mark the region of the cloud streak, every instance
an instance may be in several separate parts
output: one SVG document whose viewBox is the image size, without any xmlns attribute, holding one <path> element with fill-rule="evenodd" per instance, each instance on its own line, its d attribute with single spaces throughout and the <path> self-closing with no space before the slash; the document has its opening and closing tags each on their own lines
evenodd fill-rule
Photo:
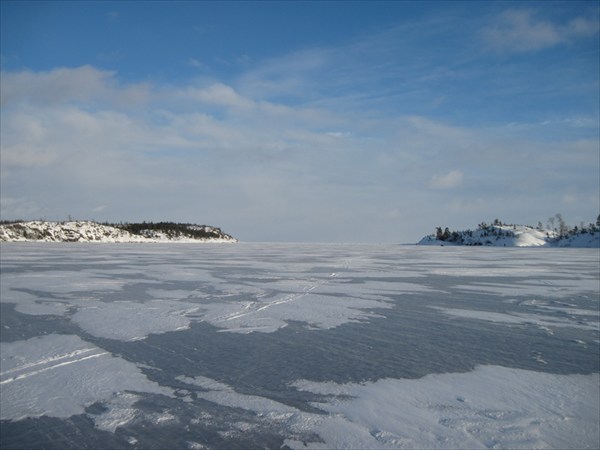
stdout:
<svg viewBox="0 0 600 450">
<path fill-rule="evenodd" d="M 509 9 L 500 14 L 493 23 L 482 29 L 482 35 L 490 47 L 498 51 L 527 52 L 541 50 L 576 39 L 596 36 L 600 28 L 598 16 L 580 17 L 573 18 L 565 24 L 559 24 L 537 17 L 533 11 L 525 10 Z"/>
</svg>

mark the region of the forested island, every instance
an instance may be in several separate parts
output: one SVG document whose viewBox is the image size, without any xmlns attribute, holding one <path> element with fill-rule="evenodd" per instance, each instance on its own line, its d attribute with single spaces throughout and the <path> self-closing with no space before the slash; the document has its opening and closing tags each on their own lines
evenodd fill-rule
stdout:
<svg viewBox="0 0 600 450">
<path fill-rule="evenodd" d="M 92 221 L 25 221 L 0 221 L 0 242 L 23 242 L 32 241 L 55 242 L 204 242 L 238 242 L 234 237 L 224 232 L 218 227 L 186 223 L 164 222 L 118 223 L 100 223 Z"/>
<path fill-rule="evenodd" d="M 542 246 L 565 247 L 600 247 L 600 214 L 595 223 L 581 223 L 576 226 L 570 226 L 566 223 L 561 214 L 557 214 L 549 218 L 546 225 L 539 221 L 537 226 L 526 225 L 508 224 L 496 219 L 490 224 L 482 221 L 475 230 L 454 231 L 447 228 L 437 227 L 435 233 L 425 236 L 416 245 L 441 245 L 487 246 L 524 247 Z"/>
</svg>

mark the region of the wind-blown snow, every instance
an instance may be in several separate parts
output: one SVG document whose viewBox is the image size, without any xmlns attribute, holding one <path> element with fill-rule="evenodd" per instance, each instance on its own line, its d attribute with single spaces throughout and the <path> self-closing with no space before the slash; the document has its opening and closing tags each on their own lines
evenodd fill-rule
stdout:
<svg viewBox="0 0 600 450">
<path fill-rule="evenodd" d="M 0 420 L 18 420 L 28 417 L 47 416 L 65 418 L 85 412 L 85 407 L 97 402 L 110 400 L 116 393 L 126 390 L 138 392 L 149 392 L 170 395 L 171 390 L 147 379 L 135 365 L 115 356 L 73 335 L 59 335 L 54 334 L 10 343 L 0 343 L 1 364 L 0 385 L 2 404 L 0 411 Z"/>
<path fill-rule="evenodd" d="M 293 388 L 322 396 L 323 400 L 312 404 L 328 415 L 304 412 L 294 407 L 266 398 L 236 392 L 231 386 L 205 377 L 177 377 L 180 382 L 200 387 L 206 391 L 196 393 L 198 397 L 224 406 L 252 411 L 264 420 L 284 425 L 297 435 L 284 442 L 293 449 L 313 448 L 318 449 L 344 448 L 365 449 L 432 448 L 436 449 L 459 448 L 597 448 L 600 443 L 598 433 L 600 375 L 555 375 L 495 366 L 480 366 L 472 372 L 429 375 L 417 380 L 384 379 L 374 382 L 354 384 L 319 383 L 300 379 L 292 384 Z M 307 441 L 306 436 L 317 435 L 319 440 Z"/>
<path fill-rule="evenodd" d="M 294 383 L 295 388 L 331 397 L 315 406 L 330 414 L 314 429 L 326 443 L 309 443 L 287 442 L 291 447 L 302 448 L 449 448 L 598 448 L 600 441 L 598 432 L 600 375 L 555 375 L 495 366 L 479 366 L 474 372 L 430 375 L 418 380 L 383 379 L 373 383 L 338 385 L 334 383 L 319 383 L 300 381 Z M 343 428 L 345 435 L 339 433 L 338 421 L 347 422 Z"/>
</svg>

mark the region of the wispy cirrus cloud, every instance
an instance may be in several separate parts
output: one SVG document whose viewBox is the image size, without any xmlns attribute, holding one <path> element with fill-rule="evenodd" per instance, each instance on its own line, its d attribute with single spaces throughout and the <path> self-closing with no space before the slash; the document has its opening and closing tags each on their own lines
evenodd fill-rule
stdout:
<svg viewBox="0 0 600 450">
<path fill-rule="evenodd" d="M 534 11 L 528 10 L 509 9 L 501 13 L 493 22 L 482 29 L 481 33 L 489 47 L 497 51 L 512 52 L 527 52 L 539 50 L 584 37 L 590 37 L 599 33 L 600 25 L 597 13 L 590 16 L 573 18 L 566 23 L 558 23 L 539 17 Z"/>
</svg>

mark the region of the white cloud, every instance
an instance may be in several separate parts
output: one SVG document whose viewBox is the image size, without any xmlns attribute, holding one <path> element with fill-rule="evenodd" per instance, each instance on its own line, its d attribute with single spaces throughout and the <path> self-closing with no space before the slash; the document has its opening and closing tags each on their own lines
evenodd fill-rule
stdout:
<svg viewBox="0 0 600 450">
<path fill-rule="evenodd" d="M 565 25 L 555 23 L 537 18 L 533 11 L 511 9 L 505 11 L 497 17 L 495 21 L 482 30 L 483 37 L 491 48 L 501 51 L 526 52 L 547 48 L 574 39 L 593 36 L 599 32 L 599 22 L 597 17 L 577 17 Z"/>
<path fill-rule="evenodd" d="M 455 188 L 461 185 L 464 177 L 462 172 L 458 170 L 453 170 L 443 176 L 434 175 L 430 182 L 429 187 L 435 189 L 448 189 Z"/>
<path fill-rule="evenodd" d="M 579 17 L 571 20 L 563 30 L 564 34 L 570 37 L 586 37 L 593 36 L 599 32 L 600 28 L 600 20 L 598 16 L 599 11 L 597 9 L 594 14 L 588 17 Z"/>
<path fill-rule="evenodd" d="M 36 73 L 29 71 L 10 73 L 6 94 L 10 103 L 2 112 L 1 171 L 2 193 L 12 200 L 2 202 L 2 217 L 88 217 L 92 212 L 97 220 L 196 220 L 217 225 L 243 239 L 417 240 L 440 215 L 454 213 L 462 219 L 461 207 L 474 202 L 461 190 L 461 205 L 452 205 L 439 190 L 460 188 L 467 172 L 472 185 L 479 181 L 486 192 L 477 192 L 477 198 L 496 198 L 495 188 L 506 188 L 507 180 L 528 180 L 537 172 L 545 174 L 532 180 L 535 189 L 527 192 L 559 191 L 558 198 L 565 192 L 563 178 L 597 163 L 597 139 L 539 143 L 523 135 L 506 137 L 507 131 L 462 127 L 418 115 L 376 115 L 370 109 L 346 108 L 327 100 L 307 106 L 267 99 L 233 82 L 226 84 L 216 80 L 175 85 L 119 84 L 116 74 L 87 67 Z M 406 225 L 401 216 L 419 210 L 418 223 Z M 128 107 L 137 100 L 121 100 L 129 94 L 132 99 L 138 91 L 144 108 Z M 483 219 L 480 209 L 467 227 Z M 434 191 L 423 189 L 423 179 Z"/>
<path fill-rule="evenodd" d="M 205 88 L 192 88 L 187 91 L 187 95 L 191 98 L 198 101 L 237 109 L 248 110 L 252 109 L 256 106 L 255 102 L 238 94 L 232 87 L 221 83 L 217 83 Z"/>
<path fill-rule="evenodd" d="M 199 69 L 203 69 L 204 70 L 209 68 L 209 66 L 199 60 L 195 58 L 189 58 L 187 62 L 189 66 Z"/>
<path fill-rule="evenodd" d="M 88 65 L 75 68 L 57 68 L 49 71 L 35 72 L 28 70 L 16 72 L 2 72 L 1 95 L 1 105 L 6 105 L 24 102 L 39 106 L 44 106 L 77 102 L 88 102 L 94 100 L 108 101 L 123 105 L 140 103 L 148 100 L 151 86 L 146 83 L 129 84 L 125 87 L 119 86 L 115 77 L 115 72 L 100 70 Z"/>
<path fill-rule="evenodd" d="M 348 132 L 338 131 L 330 131 L 326 133 L 329 136 L 336 138 L 345 138 L 350 137 L 353 135 L 352 134 Z"/>
<path fill-rule="evenodd" d="M 114 72 L 102 71 L 90 66 L 84 66 L 76 68 L 59 68 L 44 72 L 23 71 L 19 72 L 2 72 L 2 105 L 18 101 L 27 101 L 44 104 L 53 103 L 59 103 L 67 101 L 84 101 L 98 96 L 102 97 L 106 92 L 109 84 L 114 76 Z"/>
</svg>

